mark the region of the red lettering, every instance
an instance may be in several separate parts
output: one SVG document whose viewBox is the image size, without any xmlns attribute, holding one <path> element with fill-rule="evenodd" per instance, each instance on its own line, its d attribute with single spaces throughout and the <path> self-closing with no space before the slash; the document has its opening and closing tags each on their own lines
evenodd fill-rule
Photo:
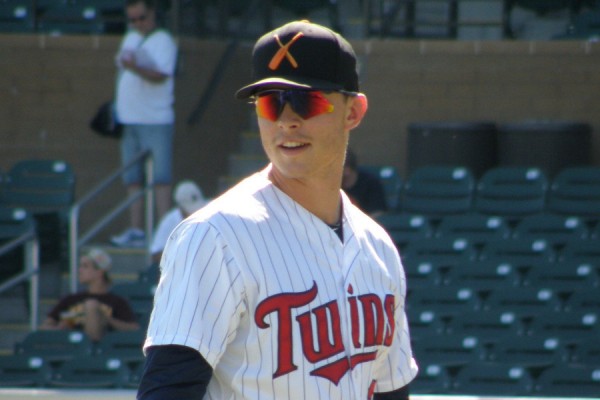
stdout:
<svg viewBox="0 0 600 400">
<path fill-rule="evenodd" d="M 394 319 L 395 299 L 393 295 L 387 295 L 384 300 L 374 294 L 366 294 L 352 297 L 354 291 L 351 284 L 346 291 L 350 295 L 347 299 L 350 315 L 352 344 L 355 349 L 382 345 L 391 346 L 394 337 L 395 323 Z M 267 316 L 273 314 L 278 326 L 277 337 L 278 341 L 277 366 L 272 378 L 283 376 L 298 369 L 294 363 L 293 310 L 308 305 L 317 298 L 318 288 L 314 280 L 312 287 L 307 291 L 296 293 L 282 293 L 267 298 L 258 304 L 254 319 L 258 328 L 266 329 L 271 326 L 266 321 Z M 299 315 L 295 318 L 299 327 L 304 358 L 309 362 L 315 364 L 345 352 L 342 331 L 340 313 L 340 305 L 334 300 Z M 356 354 L 350 357 L 345 357 L 313 370 L 310 375 L 322 377 L 329 380 L 337 385 L 344 375 L 361 363 L 375 360 L 377 351 Z M 361 334 L 363 334 L 364 345 L 361 345 Z"/>
<path fill-rule="evenodd" d="M 395 308 L 395 297 L 392 295 L 387 295 L 384 302 L 384 307 L 387 319 L 386 325 L 386 331 L 383 343 L 383 345 L 388 347 L 392 345 L 393 338 L 395 330 L 395 318 L 394 314 Z"/>
<path fill-rule="evenodd" d="M 297 293 L 284 293 L 272 296 L 262 301 L 257 307 L 255 315 L 255 322 L 260 329 L 267 329 L 270 325 L 265 322 L 265 317 L 274 312 L 277 314 L 279 327 L 278 328 L 278 339 L 279 343 L 278 356 L 278 364 L 277 369 L 273 375 L 274 378 L 292 372 L 298 368 L 293 362 L 293 335 L 291 310 L 308 304 L 316 298 L 318 290 L 315 281 L 312 287 L 308 291 Z"/>
<path fill-rule="evenodd" d="M 343 352 L 344 348 L 340 323 L 340 316 L 337 302 L 333 301 L 313 310 L 312 313 L 315 317 L 317 332 L 317 346 L 315 346 L 313 335 L 311 312 L 304 313 L 298 316 L 297 319 L 300 325 L 304 354 L 307 360 L 313 363 L 326 359 L 336 354 Z M 329 336 L 330 332 L 333 337 L 333 342 L 330 341 Z M 331 323 L 330 323 L 327 316 L 329 311 Z"/>
<path fill-rule="evenodd" d="M 380 298 L 374 294 L 367 294 L 359 297 L 359 301 L 361 302 L 364 316 L 364 346 L 373 346 L 383 344 L 384 317 L 383 306 Z"/>
<path fill-rule="evenodd" d="M 348 298 L 350 309 L 351 329 L 352 335 L 353 345 L 356 349 L 361 347 L 360 338 L 360 323 L 357 302 L 356 296 L 352 296 Z M 352 285 L 349 285 L 348 290 L 348 294 L 353 294 L 353 289 Z"/>
</svg>

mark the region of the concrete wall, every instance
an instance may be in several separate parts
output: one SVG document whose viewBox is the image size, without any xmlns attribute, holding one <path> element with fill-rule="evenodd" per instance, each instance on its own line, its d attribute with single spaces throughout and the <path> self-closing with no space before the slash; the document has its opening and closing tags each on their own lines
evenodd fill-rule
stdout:
<svg viewBox="0 0 600 400">
<path fill-rule="evenodd" d="M 593 126 L 593 163 L 600 163 L 600 90 L 600 44 L 577 42 L 555 42 L 495 41 L 485 42 L 368 40 L 353 43 L 361 64 L 362 89 L 369 97 L 370 109 L 363 123 L 351 136 L 351 142 L 363 163 L 391 164 L 406 172 L 407 146 L 407 124 L 417 121 L 473 121 L 516 122 L 531 119 L 562 120 L 586 122 Z M 118 142 L 93 135 L 87 126 L 90 117 L 100 103 L 112 96 L 114 77 L 113 57 L 120 37 L 69 36 L 1 35 L 0 43 L 0 170 L 6 171 L 18 160 L 25 158 L 62 158 L 73 164 L 78 177 L 77 192 L 80 196 L 119 165 Z M 190 178 L 198 181 L 209 196 L 216 193 L 218 176 L 227 174 L 227 156 L 238 149 L 240 133 L 249 127 L 252 116 L 251 107 L 232 98 L 234 91 L 249 80 L 250 43 L 243 43 L 226 64 L 221 81 L 207 111 L 197 123 L 189 124 L 187 120 L 193 111 L 228 43 L 216 41 L 182 39 L 176 92 L 177 126 L 175 145 L 175 179 Z M 115 196 L 123 195 L 123 188 L 118 184 L 83 215 L 84 223 L 92 219 L 99 209 L 106 209 Z"/>
</svg>

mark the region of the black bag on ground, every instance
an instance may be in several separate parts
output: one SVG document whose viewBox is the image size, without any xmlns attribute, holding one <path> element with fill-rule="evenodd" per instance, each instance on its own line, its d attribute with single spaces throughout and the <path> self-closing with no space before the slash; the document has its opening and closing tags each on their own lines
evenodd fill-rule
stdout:
<svg viewBox="0 0 600 400">
<path fill-rule="evenodd" d="M 119 139 L 122 135 L 122 125 L 116 119 L 112 101 L 107 101 L 100 106 L 90 122 L 90 128 L 97 133 L 102 136 Z"/>
</svg>

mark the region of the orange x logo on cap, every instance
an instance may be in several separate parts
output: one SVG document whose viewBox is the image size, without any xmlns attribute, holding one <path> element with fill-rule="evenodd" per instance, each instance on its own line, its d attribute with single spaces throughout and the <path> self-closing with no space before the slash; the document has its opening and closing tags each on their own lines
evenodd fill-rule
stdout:
<svg viewBox="0 0 600 400">
<path fill-rule="evenodd" d="M 283 45 L 278 35 L 274 35 L 275 39 L 280 47 L 276 53 L 271 60 L 268 66 L 271 70 L 276 70 L 282 62 L 284 57 L 287 58 L 290 63 L 294 68 L 298 68 L 298 64 L 294 58 L 289 52 L 290 46 L 301 37 L 303 36 L 303 32 L 298 32 L 287 44 Z"/>
</svg>

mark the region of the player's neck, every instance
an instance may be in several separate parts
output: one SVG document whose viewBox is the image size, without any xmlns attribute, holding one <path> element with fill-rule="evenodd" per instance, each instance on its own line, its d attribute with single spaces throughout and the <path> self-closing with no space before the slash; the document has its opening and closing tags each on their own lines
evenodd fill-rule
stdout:
<svg viewBox="0 0 600 400">
<path fill-rule="evenodd" d="M 309 180 L 287 179 L 277 174 L 270 173 L 269 178 L 273 184 L 299 204 L 327 224 L 331 225 L 335 224 L 339 221 L 341 213 L 341 202 L 339 180 L 332 180 L 331 182 L 319 180 Z"/>
</svg>

